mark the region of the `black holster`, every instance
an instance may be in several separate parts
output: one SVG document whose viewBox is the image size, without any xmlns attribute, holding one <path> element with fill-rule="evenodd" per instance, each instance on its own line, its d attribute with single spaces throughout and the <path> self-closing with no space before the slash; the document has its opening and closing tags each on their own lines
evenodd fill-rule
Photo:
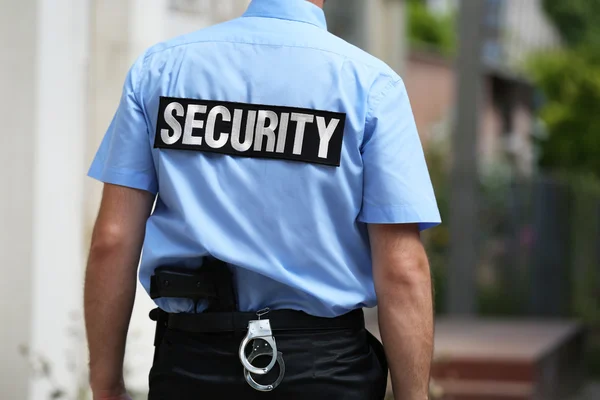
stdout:
<svg viewBox="0 0 600 400">
<path fill-rule="evenodd" d="M 201 268 L 191 270 L 179 267 L 160 267 L 156 269 L 150 281 L 150 295 L 152 299 L 163 298 L 174 298 L 189 299 L 194 301 L 194 312 L 200 301 L 204 300 L 208 301 L 208 308 L 203 312 L 232 312 L 237 311 L 237 298 L 232 273 L 225 262 L 211 257 L 206 257 Z M 150 312 L 150 319 L 157 322 L 155 337 L 155 346 L 159 346 L 168 325 L 169 314 L 157 307 Z"/>
</svg>

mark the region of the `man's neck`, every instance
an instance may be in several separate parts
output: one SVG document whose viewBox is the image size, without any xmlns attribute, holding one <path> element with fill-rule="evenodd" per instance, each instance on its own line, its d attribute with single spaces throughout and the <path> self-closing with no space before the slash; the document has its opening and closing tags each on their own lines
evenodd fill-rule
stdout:
<svg viewBox="0 0 600 400">
<path fill-rule="evenodd" d="M 324 6 L 324 0 L 306 0 L 312 3 L 321 8 L 325 7 Z"/>
</svg>

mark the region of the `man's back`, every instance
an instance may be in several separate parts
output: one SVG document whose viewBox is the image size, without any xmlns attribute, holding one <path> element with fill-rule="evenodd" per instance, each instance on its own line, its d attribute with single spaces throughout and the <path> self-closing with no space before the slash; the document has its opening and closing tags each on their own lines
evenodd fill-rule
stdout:
<svg viewBox="0 0 600 400">
<path fill-rule="evenodd" d="M 132 127 L 132 111 L 117 114 L 112 126 L 117 135 L 105 139 L 103 147 L 118 147 L 122 158 L 130 147 L 134 158 L 107 160 L 113 167 L 107 170 L 98 160 L 90 173 L 118 185 L 129 170 L 136 169 L 134 178 L 139 188 L 159 193 L 156 208 L 148 223 L 140 276 L 146 290 L 155 267 L 170 264 L 197 268 L 203 256 L 211 255 L 234 266 L 240 306 L 243 311 L 266 307 L 296 309 L 323 316 L 336 316 L 362 306 L 375 305 L 368 238 L 364 222 L 416 222 L 435 225 L 439 217 L 406 94 L 400 78 L 385 64 L 327 32 L 322 10 L 303 0 L 263 0 L 253 3 L 243 17 L 154 46 L 142 56 L 130 71 L 130 102 L 139 110 L 137 118 L 144 129 Z M 169 311 L 191 311 L 191 301 L 162 299 L 158 303 Z M 384 105 L 399 117 L 382 125 L 377 115 L 389 111 L 377 109 L 385 96 L 392 98 Z M 206 137 L 207 115 L 216 106 L 226 113 L 214 114 L 211 147 Z M 221 153 L 234 141 L 242 152 Z M 145 136 L 146 142 L 131 139 L 132 131 Z M 147 146 L 146 154 L 140 154 L 140 142 Z M 190 101 L 201 108 L 188 109 Z M 129 131 L 119 135 L 120 125 Z"/>
<path fill-rule="evenodd" d="M 150 398 L 256 398 L 256 391 L 276 391 L 275 399 L 383 399 L 388 365 L 380 343 L 365 330 L 362 308 L 377 305 L 398 399 L 426 398 L 433 326 L 429 266 L 418 232 L 441 222 L 407 95 L 401 79 L 383 63 L 327 33 L 321 0 L 254 0 L 242 18 L 154 46 L 137 61 L 129 73 L 118 110 L 88 174 L 106 183 L 86 275 L 86 320 L 90 351 L 91 378 L 95 399 L 127 399 L 120 374 L 135 285 L 135 271 L 143 243 L 140 280 L 160 307 L 150 315 L 157 321 L 155 358 L 150 377 Z M 251 365 L 253 358 L 270 354 L 272 361 L 264 370 Z M 267 340 L 271 349 L 254 341 L 249 355 L 245 350 L 253 334 Z M 250 373 L 263 375 L 265 386 L 257 385 Z M 247 331 L 244 341 L 237 333 Z"/>
</svg>

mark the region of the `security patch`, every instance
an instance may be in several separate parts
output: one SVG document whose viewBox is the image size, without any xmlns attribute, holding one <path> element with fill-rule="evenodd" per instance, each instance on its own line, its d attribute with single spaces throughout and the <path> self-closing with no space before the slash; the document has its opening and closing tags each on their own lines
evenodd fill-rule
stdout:
<svg viewBox="0 0 600 400">
<path fill-rule="evenodd" d="M 281 159 L 340 167 L 340 163 L 346 114 L 333 112 L 291 107 L 270 106 L 240 103 L 161 97 L 160 102 L 154 148 L 190 150 L 248 157 Z"/>
</svg>

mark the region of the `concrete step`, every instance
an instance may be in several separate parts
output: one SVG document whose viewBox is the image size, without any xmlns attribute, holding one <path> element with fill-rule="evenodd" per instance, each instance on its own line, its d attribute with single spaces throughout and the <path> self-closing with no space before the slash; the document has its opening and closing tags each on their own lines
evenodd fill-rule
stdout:
<svg viewBox="0 0 600 400">
<path fill-rule="evenodd" d="M 435 384 L 442 388 L 442 394 L 441 399 L 446 400 L 529 400 L 535 397 L 534 387 L 529 383 L 486 381 L 450 380 L 436 380 Z"/>
<path fill-rule="evenodd" d="M 436 323 L 435 360 L 433 371 L 433 378 L 442 388 L 445 395 L 444 399 L 461 400 L 490 399 L 507 400 L 565 400 L 581 387 L 584 375 L 583 366 L 583 331 L 580 325 L 571 321 L 551 320 L 506 320 L 439 318 Z"/>
<path fill-rule="evenodd" d="M 569 399 L 582 388 L 584 375 L 583 365 L 584 337 L 582 327 L 577 323 L 565 320 L 497 319 L 471 319 L 442 317 L 436 320 L 435 349 L 435 359 L 432 375 L 435 385 L 441 389 L 441 400 L 562 400 Z M 379 336 L 375 311 L 370 311 L 366 314 L 367 326 L 375 335 Z"/>
</svg>

